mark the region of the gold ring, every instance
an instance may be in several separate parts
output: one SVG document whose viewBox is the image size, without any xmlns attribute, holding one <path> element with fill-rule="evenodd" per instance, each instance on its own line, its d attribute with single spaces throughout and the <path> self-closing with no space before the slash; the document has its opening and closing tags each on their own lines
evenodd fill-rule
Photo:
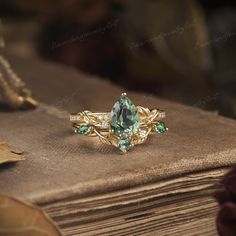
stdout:
<svg viewBox="0 0 236 236">
<path fill-rule="evenodd" d="M 150 109 L 139 106 L 135 106 L 133 102 L 127 97 L 126 93 L 122 93 L 121 97 L 118 100 L 114 105 L 111 112 L 97 112 L 85 111 L 77 113 L 70 113 L 70 120 L 75 133 L 83 136 L 94 137 L 98 137 L 102 143 L 112 145 L 119 148 L 122 152 L 126 152 L 130 149 L 135 145 L 144 143 L 147 139 L 148 135 L 152 133 L 156 133 L 160 134 L 165 133 L 168 129 L 163 121 L 161 121 L 165 116 L 165 112 L 161 110 L 157 109 Z"/>
</svg>

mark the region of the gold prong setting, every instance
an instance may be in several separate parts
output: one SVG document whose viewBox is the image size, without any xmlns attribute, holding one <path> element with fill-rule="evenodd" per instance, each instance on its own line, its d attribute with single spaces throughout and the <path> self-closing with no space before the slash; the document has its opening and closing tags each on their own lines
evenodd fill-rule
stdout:
<svg viewBox="0 0 236 236">
<path fill-rule="evenodd" d="M 168 129 L 165 124 L 162 120 L 165 115 L 163 111 L 156 109 L 150 109 L 139 106 L 136 107 L 128 97 L 126 93 L 122 93 L 120 98 L 114 106 L 111 113 L 105 112 L 95 113 L 90 111 L 86 111 L 78 113 L 73 113 L 69 116 L 75 131 L 75 133 L 83 136 L 94 137 L 98 137 L 102 143 L 112 145 L 120 149 L 124 153 L 132 149 L 135 145 L 144 143 L 147 139 L 150 133 L 162 134 L 169 130 Z"/>
</svg>

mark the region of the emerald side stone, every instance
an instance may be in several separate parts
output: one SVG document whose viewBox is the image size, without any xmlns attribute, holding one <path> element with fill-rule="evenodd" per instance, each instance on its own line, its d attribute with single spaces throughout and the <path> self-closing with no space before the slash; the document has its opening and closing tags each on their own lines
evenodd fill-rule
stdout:
<svg viewBox="0 0 236 236">
<path fill-rule="evenodd" d="M 132 145 L 131 141 L 127 140 L 120 140 L 118 144 L 119 149 L 123 152 L 125 152 L 129 150 L 133 145 Z"/>
<path fill-rule="evenodd" d="M 76 129 L 76 133 L 80 135 L 86 135 L 90 133 L 91 131 L 91 127 L 89 125 L 83 124 L 85 125 L 81 125 Z"/>
<path fill-rule="evenodd" d="M 138 132 L 138 131 L 140 124 L 139 119 L 139 115 L 137 109 L 137 108 L 133 103 L 127 96 L 123 95 L 119 98 L 119 99 L 114 105 L 111 111 L 110 118 L 110 125 L 112 130 L 114 134 L 123 138 L 125 138 L 129 137 Z"/>
<path fill-rule="evenodd" d="M 157 133 L 165 133 L 168 129 L 165 124 L 164 122 L 160 121 L 157 123 L 156 123 L 154 128 Z"/>
</svg>

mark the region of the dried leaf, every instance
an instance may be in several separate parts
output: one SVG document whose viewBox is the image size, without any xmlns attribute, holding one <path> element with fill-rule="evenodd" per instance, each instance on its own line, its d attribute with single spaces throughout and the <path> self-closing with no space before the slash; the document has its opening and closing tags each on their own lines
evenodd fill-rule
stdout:
<svg viewBox="0 0 236 236">
<path fill-rule="evenodd" d="M 26 159 L 22 156 L 23 152 L 19 150 L 15 149 L 13 149 L 6 144 L 4 143 L 0 143 L 0 164 L 2 164 L 8 162 L 14 162 L 24 160 Z"/>
<path fill-rule="evenodd" d="M 6 196 L 0 195 L 0 236 L 63 236 L 58 229 L 48 217 L 38 208 L 31 206 L 12 198 Z"/>
</svg>

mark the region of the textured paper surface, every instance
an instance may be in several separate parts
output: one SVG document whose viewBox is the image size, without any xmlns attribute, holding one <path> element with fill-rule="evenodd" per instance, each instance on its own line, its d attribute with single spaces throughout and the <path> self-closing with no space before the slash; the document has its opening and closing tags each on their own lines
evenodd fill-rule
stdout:
<svg viewBox="0 0 236 236">
<path fill-rule="evenodd" d="M 86 196 L 90 194 L 125 188 L 142 184 L 156 182 L 169 177 L 179 176 L 185 173 L 189 173 L 226 166 L 231 166 L 236 163 L 236 122 L 201 110 L 166 101 L 145 95 L 128 92 L 128 96 L 132 99 L 135 104 L 150 107 L 155 107 L 165 110 L 167 115 L 166 122 L 169 128 L 168 134 L 151 136 L 146 143 L 135 147 L 132 151 L 125 155 L 121 155 L 119 151 L 114 147 L 101 144 L 97 139 L 87 138 L 81 138 L 73 134 L 67 119 L 67 112 L 73 112 L 87 109 L 95 111 L 110 111 L 115 101 L 124 90 L 118 87 L 68 68 L 68 69 L 48 63 L 37 61 L 19 59 L 12 62 L 18 72 L 25 80 L 33 91 L 36 98 L 43 102 L 36 111 L 0 112 L 0 139 L 26 151 L 27 160 L 19 163 L 13 168 L 9 167 L 0 169 L 0 192 L 38 203 L 48 202 L 58 199 L 62 199 L 69 196 Z"/>
<path fill-rule="evenodd" d="M 215 184 L 219 178 L 225 171 L 223 168 L 216 170 L 211 170 L 159 181 L 155 183 L 127 189 L 96 195 L 88 196 L 83 198 L 74 196 L 63 200 L 39 205 L 58 223 L 64 235 L 105 235 L 109 236 L 134 235 L 161 235 L 170 236 L 174 235 L 179 236 L 185 235 L 188 236 L 199 235 L 216 236 L 215 220 L 217 209 L 217 204 L 212 196 L 216 188 Z M 201 227 L 204 222 L 205 228 Z"/>
</svg>

